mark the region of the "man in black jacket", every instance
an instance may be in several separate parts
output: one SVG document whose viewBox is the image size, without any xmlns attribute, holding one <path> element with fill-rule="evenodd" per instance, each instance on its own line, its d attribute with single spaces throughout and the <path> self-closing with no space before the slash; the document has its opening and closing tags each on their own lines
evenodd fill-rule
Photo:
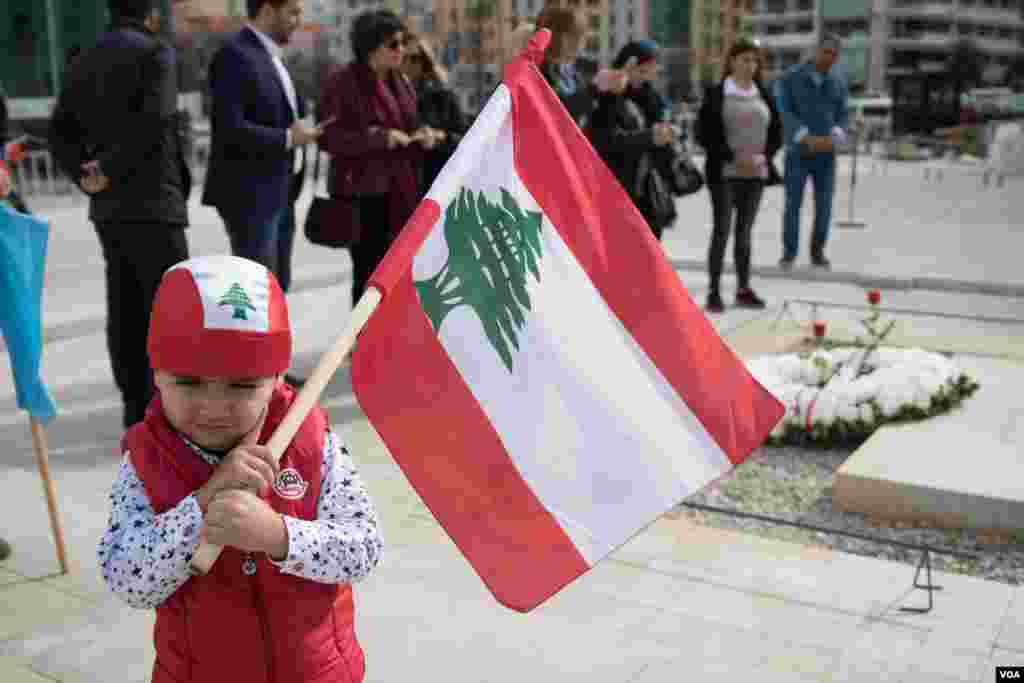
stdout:
<svg viewBox="0 0 1024 683">
<path fill-rule="evenodd" d="M 112 30 L 99 37 L 97 45 L 79 58 L 58 101 L 51 122 L 51 145 L 61 167 L 90 197 L 90 215 L 99 236 L 106 265 L 107 309 L 107 338 L 115 382 L 123 395 L 125 427 L 141 420 L 154 389 L 145 345 L 154 295 L 165 269 L 189 257 L 186 237 L 187 203 L 191 182 L 178 121 L 175 56 L 173 49 L 158 38 L 160 16 L 156 0 L 110 0 Z"/>
</svg>

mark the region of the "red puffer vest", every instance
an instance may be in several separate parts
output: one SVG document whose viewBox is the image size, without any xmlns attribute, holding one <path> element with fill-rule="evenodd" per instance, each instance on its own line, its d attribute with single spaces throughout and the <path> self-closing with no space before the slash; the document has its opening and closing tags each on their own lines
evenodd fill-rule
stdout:
<svg viewBox="0 0 1024 683">
<path fill-rule="evenodd" d="M 226 548 L 208 575 L 192 577 L 158 608 L 154 635 L 156 654 L 152 683 L 223 683 L 232 679 L 249 683 L 359 683 L 365 672 L 364 655 L 354 633 L 354 605 L 350 586 L 321 584 L 283 573 L 265 558 L 257 555 L 255 575 L 249 576 L 242 572 L 243 554 L 234 548 Z M 123 444 L 157 514 L 165 512 L 206 482 L 214 470 L 191 450 L 165 420 L 158 397 L 149 407 L 145 420 L 129 429 Z M 290 501 L 270 491 L 268 501 L 278 513 L 309 520 L 315 519 L 321 480 L 322 455 L 327 419 L 319 407 L 311 412 L 282 458 L 281 469 L 294 468 L 308 485 L 303 497 Z M 294 390 L 283 385 L 273 394 L 259 442 L 266 443 L 294 399 Z"/>
</svg>

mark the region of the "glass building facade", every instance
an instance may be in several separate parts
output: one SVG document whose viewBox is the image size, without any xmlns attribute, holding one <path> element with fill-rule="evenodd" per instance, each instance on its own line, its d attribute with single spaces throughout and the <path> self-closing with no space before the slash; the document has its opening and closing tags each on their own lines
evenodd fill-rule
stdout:
<svg viewBox="0 0 1024 683">
<path fill-rule="evenodd" d="M 110 23 L 107 0 L 4 0 L 4 11 L 0 13 L 0 86 L 7 99 L 12 119 L 46 118 L 53 97 L 60 89 L 68 62 L 76 52 L 87 49 L 95 43 L 97 36 L 108 28 Z M 161 0 L 166 26 L 170 26 L 170 0 Z"/>
</svg>

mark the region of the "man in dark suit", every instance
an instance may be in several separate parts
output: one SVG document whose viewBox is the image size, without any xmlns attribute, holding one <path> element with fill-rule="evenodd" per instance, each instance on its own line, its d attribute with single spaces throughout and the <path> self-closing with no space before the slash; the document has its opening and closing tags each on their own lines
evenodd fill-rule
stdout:
<svg viewBox="0 0 1024 683">
<path fill-rule="evenodd" d="M 233 254 L 260 262 L 275 274 L 286 292 L 291 280 L 290 266 L 294 226 L 292 206 L 304 174 L 304 159 L 299 160 L 297 151 L 320 138 L 321 128 L 304 123 L 304 108 L 281 58 L 281 50 L 302 21 L 302 0 L 247 0 L 249 22 L 241 31 L 227 38 L 210 66 L 210 84 L 213 101 L 210 159 L 202 202 L 216 207 L 225 223 Z"/>
<path fill-rule="evenodd" d="M 80 188 L 90 196 L 90 215 L 99 236 L 106 265 L 107 311 L 107 339 L 115 382 L 123 395 L 125 427 L 141 420 L 154 390 L 146 347 L 150 312 L 155 292 L 166 269 L 189 257 L 185 229 L 188 223 L 187 202 L 192 180 L 183 153 L 182 132 L 178 125 L 175 51 L 158 38 L 160 19 L 158 0 L 110 0 L 112 30 L 100 36 L 95 46 L 80 57 L 60 94 L 51 120 L 50 145 L 66 176 L 77 179 Z"/>
</svg>

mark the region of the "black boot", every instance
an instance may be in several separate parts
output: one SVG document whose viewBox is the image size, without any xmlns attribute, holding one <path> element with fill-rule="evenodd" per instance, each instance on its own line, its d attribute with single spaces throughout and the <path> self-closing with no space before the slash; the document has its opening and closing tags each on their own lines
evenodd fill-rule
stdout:
<svg viewBox="0 0 1024 683">
<path fill-rule="evenodd" d="M 721 313 L 725 311 L 724 303 L 718 291 L 716 290 L 711 290 L 708 295 L 707 299 L 706 310 L 711 313 Z"/>
</svg>

